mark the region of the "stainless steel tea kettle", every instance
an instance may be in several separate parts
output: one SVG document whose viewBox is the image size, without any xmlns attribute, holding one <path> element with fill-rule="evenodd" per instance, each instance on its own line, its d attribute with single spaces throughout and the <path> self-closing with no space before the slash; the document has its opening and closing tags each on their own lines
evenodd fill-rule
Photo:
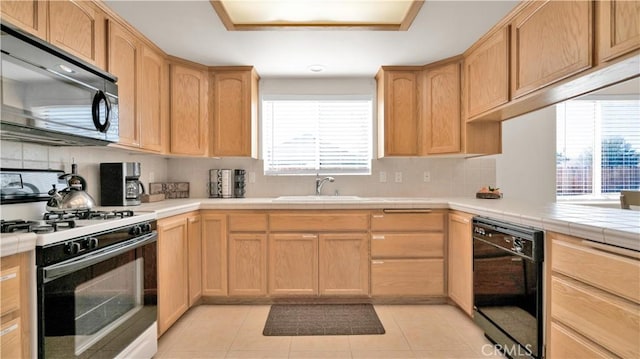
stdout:
<svg viewBox="0 0 640 359">
<path fill-rule="evenodd" d="M 54 212 L 56 211 L 71 210 L 90 210 L 96 205 L 94 200 L 86 191 L 72 187 L 68 187 L 60 191 L 59 192 L 54 184 L 52 189 L 48 193 L 50 197 L 46 205 L 46 210 Z"/>
<path fill-rule="evenodd" d="M 73 210 L 90 210 L 96 205 L 94 200 L 86 191 L 86 181 L 81 176 L 77 174 L 77 166 L 74 162 L 72 165 L 72 172 L 69 174 L 64 174 L 58 177 L 61 180 L 66 180 L 68 184 L 68 187 L 62 190 L 58 191 L 55 184 L 51 185 L 53 187 L 48 193 L 50 197 L 46 205 L 46 210 L 54 212 L 56 211 Z"/>
</svg>

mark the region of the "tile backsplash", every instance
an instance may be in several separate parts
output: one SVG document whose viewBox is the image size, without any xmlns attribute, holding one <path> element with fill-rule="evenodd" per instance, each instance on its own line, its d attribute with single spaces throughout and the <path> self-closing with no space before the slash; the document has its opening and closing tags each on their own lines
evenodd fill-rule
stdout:
<svg viewBox="0 0 640 359">
<path fill-rule="evenodd" d="M 312 195 L 315 190 L 314 176 L 263 176 L 263 161 L 243 158 L 206 159 L 198 158 L 167 158 L 160 155 L 142 154 L 111 147 L 56 147 L 6 141 L 1 141 L 0 156 L 2 168 L 29 168 L 70 170 L 73 159 L 78 165 L 78 171 L 87 181 L 88 191 L 99 203 L 99 162 L 140 162 L 142 170 L 141 181 L 148 187 L 149 182 L 190 182 L 190 198 L 208 197 L 209 170 L 214 168 L 243 169 L 247 171 L 246 197 L 274 197 L 282 195 Z M 340 194 L 344 195 L 400 197 L 405 196 L 427 197 L 442 196 L 472 196 L 482 186 L 496 184 L 496 160 L 492 158 L 386 158 L 372 161 L 372 174 L 355 176 L 337 175 L 335 182 L 325 184 L 322 194 Z M 381 182 L 381 172 L 386 173 L 386 182 Z M 401 182 L 396 182 L 396 173 L 401 173 Z M 424 181 L 425 171 L 429 174 L 429 182 Z"/>
<path fill-rule="evenodd" d="M 337 191 L 343 195 L 404 197 L 405 196 L 430 197 L 439 196 L 472 196 L 481 186 L 496 184 L 495 159 L 487 158 L 464 159 L 460 158 L 386 158 L 372 161 L 372 174 L 354 176 L 336 175 L 334 183 L 326 183 L 323 189 L 323 194 L 333 194 Z M 315 176 L 263 176 L 263 161 L 241 158 L 207 159 L 185 158 L 171 158 L 169 164 L 168 181 L 187 181 L 191 183 L 191 197 L 208 197 L 208 169 L 243 169 L 247 170 L 246 181 L 246 197 L 274 197 L 282 195 L 313 195 L 315 190 Z M 380 172 L 386 173 L 386 182 L 380 182 Z M 430 182 L 424 182 L 424 172 L 429 172 Z M 396 173 L 401 173 L 402 182 L 395 182 Z M 255 182 L 251 181 L 251 176 L 255 176 Z"/>
</svg>

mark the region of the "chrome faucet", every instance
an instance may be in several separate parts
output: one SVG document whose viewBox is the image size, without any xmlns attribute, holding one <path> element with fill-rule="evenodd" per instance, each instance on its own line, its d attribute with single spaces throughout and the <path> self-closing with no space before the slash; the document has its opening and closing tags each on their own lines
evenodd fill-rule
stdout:
<svg viewBox="0 0 640 359">
<path fill-rule="evenodd" d="M 328 181 L 330 182 L 334 182 L 336 178 L 328 176 L 321 179 L 317 173 L 316 180 L 316 193 L 315 191 L 316 196 L 320 196 L 323 185 Z"/>
</svg>

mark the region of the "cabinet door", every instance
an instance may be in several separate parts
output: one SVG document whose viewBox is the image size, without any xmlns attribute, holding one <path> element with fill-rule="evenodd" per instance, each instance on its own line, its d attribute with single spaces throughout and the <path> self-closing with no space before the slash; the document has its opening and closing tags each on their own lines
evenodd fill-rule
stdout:
<svg viewBox="0 0 640 359">
<path fill-rule="evenodd" d="M 467 120 L 468 119 L 506 103 L 509 101 L 509 26 L 497 31 L 481 43 L 477 45 L 469 52 L 465 54 L 464 65 L 464 101 Z"/>
<path fill-rule="evenodd" d="M 363 233 L 350 233 L 346 234 L 321 234 L 319 245 L 319 291 L 320 295 L 362 295 L 367 296 L 369 291 L 369 272 L 368 268 L 369 258 L 369 251 L 367 234 Z"/>
<path fill-rule="evenodd" d="M 137 80 L 139 66 L 138 62 L 140 54 L 140 46 L 136 37 L 115 21 L 109 20 L 108 25 L 108 40 L 109 38 L 108 61 L 107 70 L 118 78 L 118 107 L 119 121 L 118 125 L 119 139 L 119 143 L 127 146 L 138 147 L 139 145 L 140 128 L 137 116 L 136 95 L 138 91 Z"/>
<path fill-rule="evenodd" d="M 598 57 L 600 61 L 607 61 L 631 51 L 640 48 L 640 1 L 612 0 L 601 0 L 596 2 L 597 34 Z"/>
<path fill-rule="evenodd" d="M 384 70 L 382 79 L 378 78 L 378 100 L 383 102 L 379 116 L 384 116 L 380 123 L 384 125 L 379 128 L 379 136 L 384 142 L 379 144 L 379 148 L 384 151 L 379 156 L 416 156 L 420 154 L 421 146 L 421 129 L 419 104 L 421 71 Z"/>
<path fill-rule="evenodd" d="M 0 326 L 0 357 L 5 358 L 25 358 L 29 356 L 23 354 L 21 321 L 19 317 L 14 319 L 4 322 L 4 320 Z"/>
<path fill-rule="evenodd" d="M 318 295 L 318 236 L 315 234 L 285 234 L 279 233 L 269 235 L 269 295 Z"/>
<path fill-rule="evenodd" d="M 42 39 L 46 39 L 47 35 L 46 26 L 47 21 L 46 12 L 46 2 L 39 0 L 3 1 L 0 8 L 3 20 L 7 20 L 12 24 Z"/>
<path fill-rule="evenodd" d="M 552 322 L 550 326 L 549 337 L 549 342 L 547 346 L 548 350 L 548 358 L 553 359 L 576 358 L 598 358 L 603 359 L 612 357 L 611 353 L 606 353 L 596 345 L 593 344 L 587 340 L 582 338 L 578 335 L 554 322 Z"/>
<path fill-rule="evenodd" d="M 425 139 L 426 151 L 429 154 L 453 153 L 460 152 L 461 148 L 461 144 L 460 91 L 460 64 L 458 62 L 426 70 L 425 75 L 425 94 L 424 105 L 425 122 L 423 138 Z"/>
<path fill-rule="evenodd" d="M 168 74 L 168 70 L 163 55 L 153 50 L 147 46 L 141 46 L 141 65 L 139 74 L 139 90 L 137 94 L 138 112 L 138 118 L 141 128 L 139 139 L 141 148 L 151 151 L 160 152 L 164 151 L 164 130 L 166 121 L 168 117 L 166 104 L 168 100 L 167 78 Z"/>
<path fill-rule="evenodd" d="M 0 261 L 0 313 L 2 320 L 0 331 L 0 358 L 27 358 L 31 357 L 30 311 L 29 310 L 32 293 L 31 279 L 33 274 L 30 269 L 32 252 L 24 252 L 3 257 Z"/>
<path fill-rule="evenodd" d="M 188 233 L 187 222 L 183 216 L 158 221 L 158 317 L 158 325 L 159 335 L 163 334 L 166 330 L 186 312 L 189 306 L 188 289 Z"/>
<path fill-rule="evenodd" d="M 201 298 L 202 294 L 202 223 L 200 215 L 192 215 L 187 218 L 188 242 L 188 256 L 189 298 L 189 306 L 191 306 Z"/>
<path fill-rule="evenodd" d="M 211 132 L 212 144 L 212 156 L 234 156 L 255 157 L 257 153 L 257 76 L 253 70 L 245 70 L 241 71 L 225 71 L 213 72 L 211 78 L 212 82 L 211 86 L 213 97 L 211 109 L 213 113 L 213 127 Z"/>
<path fill-rule="evenodd" d="M 193 155 L 202 156 L 206 154 L 205 138 L 207 126 L 206 79 L 202 71 L 179 64 L 171 64 L 170 107 L 170 152 L 174 154 Z"/>
<path fill-rule="evenodd" d="M 449 297 L 468 314 L 471 316 L 473 311 L 473 253 L 472 230 L 471 221 L 472 215 L 467 214 L 449 213 L 448 242 L 448 285 Z"/>
<path fill-rule="evenodd" d="M 54 1 L 48 1 L 49 9 L 48 14 L 49 18 L 48 37 L 49 42 L 101 68 L 105 68 L 105 53 L 106 49 L 105 40 L 105 18 L 103 13 L 97 6 L 88 1 L 58 0 Z"/>
<path fill-rule="evenodd" d="M 371 260 L 371 296 L 391 296 L 414 295 L 418 296 L 429 295 L 440 296 L 444 294 L 444 264 L 442 259 L 381 259 L 381 260 Z"/>
<path fill-rule="evenodd" d="M 266 286 L 267 257 L 266 244 L 267 244 L 266 235 L 261 233 L 231 233 L 229 236 L 229 295 L 236 296 L 263 296 L 267 294 Z"/>
<path fill-rule="evenodd" d="M 203 295 L 208 296 L 227 296 L 227 216 L 223 214 L 214 214 L 204 212 L 201 217 L 202 221 L 202 287 Z"/>
<path fill-rule="evenodd" d="M 514 99 L 591 67 L 592 49 L 592 2 L 586 1 L 547 1 L 545 2 L 534 2 L 519 15 L 514 20 L 512 24 L 511 53 L 511 89 Z"/>
</svg>

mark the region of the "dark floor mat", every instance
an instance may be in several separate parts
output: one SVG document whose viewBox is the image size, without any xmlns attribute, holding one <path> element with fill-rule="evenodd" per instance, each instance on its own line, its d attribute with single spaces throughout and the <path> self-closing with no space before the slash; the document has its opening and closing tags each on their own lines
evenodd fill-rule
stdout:
<svg viewBox="0 0 640 359">
<path fill-rule="evenodd" d="M 384 334 L 385 330 L 371 304 L 273 304 L 271 308 L 264 328 L 263 335 L 268 336 L 300 336 L 323 335 L 355 335 Z"/>
</svg>

